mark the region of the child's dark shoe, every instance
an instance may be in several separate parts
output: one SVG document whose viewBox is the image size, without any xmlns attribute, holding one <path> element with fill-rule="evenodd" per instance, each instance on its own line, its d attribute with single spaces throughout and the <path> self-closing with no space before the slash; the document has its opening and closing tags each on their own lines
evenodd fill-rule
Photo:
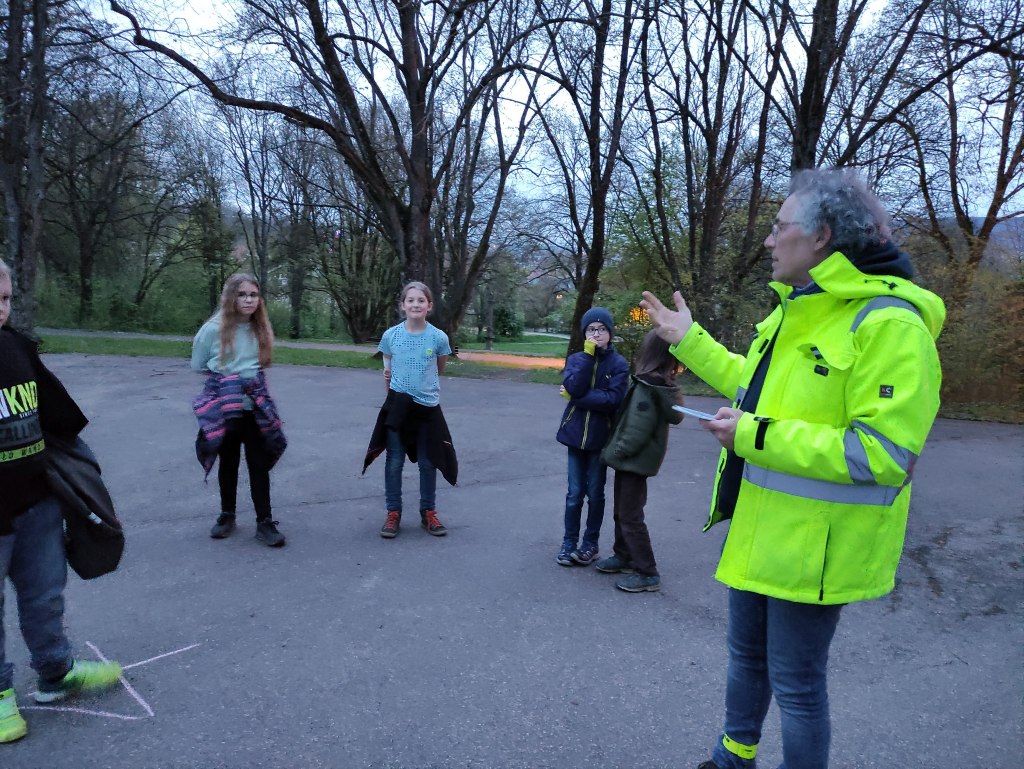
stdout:
<svg viewBox="0 0 1024 769">
<path fill-rule="evenodd" d="M 571 567 L 574 563 L 572 555 L 575 550 L 575 546 L 573 544 L 563 543 L 556 558 L 556 563 L 563 566 Z"/>
<path fill-rule="evenodd" d="M 401 516 L 401 512 L 397 511 L 387 511 L 386 520 L 380 531 L 380 536 L 384 538 L 395 538 L 399 532 Z"/>
<path fill-rule="evenodd" d="M 578 564 L 584 566 L 589 565 L 596 560 L 599 553 L 597 546 L 584 544 L 581 548 L 573 551 L 571 555 L 572 560 Z"/>
<path fill-rule="evenodd" d="M 426 529 L 428 533 L 434 536 L 445 536 L 448 530 L 443 526 L 438 517 L 436 511 L 432 509 L 421 511 L 421 526 Z"/>
</svg>

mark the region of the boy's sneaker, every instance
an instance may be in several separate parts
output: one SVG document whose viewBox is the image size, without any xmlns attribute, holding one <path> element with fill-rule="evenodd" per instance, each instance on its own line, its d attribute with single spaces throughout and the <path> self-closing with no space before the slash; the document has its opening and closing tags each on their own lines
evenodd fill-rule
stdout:
<svg viewBox="0 0 1024 769">
<path fill-rule="evenodd" d="M 210 534 L 211 538 L 220 539 L 228 537 L 236 528 L 236 518 L 235 514 L 226 512 L 219 515 L 215 524 L 211 529 Z"/>
<path fill-rule="evenodd" d="M 257 521 L 255 538 L 270 547 L 281 547 L 285 545 L 286 540 L 283 534 L 280 533 L 276 526 L 277 522 L 269 519 L 266 519 Z"/>
<path fill-rule="evenodd" d="M 700 764 L 696 769 L 719 769 L 718 765 L 711 761 L 705 761 Z"/>
<path fill-rule="evenodd" d="M 660 577 L 656 575 L 644 575 L 635 573 L 626 576 L 616 582 L 616 587 L 624 591 L 634 593 L 649 591 L 651 592 L 660 590 Z"/>
<path fill-rule="evenodd" d="M 575 546 L 572 544 L 563 543 L 556 558 L 556 562 L 560 565 L 569 567 L 573 566 L 574 562 L 572 558 L 572 554 L 575 550 Z"/>
<path fill-rule="evenodd" d="M 421 526 L 426 529 L 428 533 L 434 536 L 445 536 L 448 530 L 441 523 L 437 515 L 436 510 L 427 510 L 421 511 Z"/>
<path fill-rule="evenodd" d="M 605 573 L 617 573 L 632 574 L 634 571 L 629 562 L 616 555 L 611 556 L 600 560 L 595 565 L 595 570 Z"/>
<path fill-rule="evenodd" d="M 11 688 L 0 692 L 0 743 L 6 743 L 13 742 L 25 736 L 27 732 L 27 726 L 17 707 L 14 689 Z"/>
<path fill-rule="evenodd" d="M 122 666 L 115 662 L 98 662 L 74 660 L 72 668 L 64 677 L 56 681 L 39 680 L 39 689 L 34 695 L 35 702 L 47 703 L 65 699 L 69 696 L 85 691 L 91 691 L 109 687 L 117 683 L 122 674 Z"/>
<path fill-rule="evenodd" d="M 401 511 L 387 511 L 386 520 L 380 531 L 380 536 L 384 538 L 394 538 L 398 535 L 400 527 Z"/>
<path fill-rule="evenodd" d="M 599 552 L 597 546 L 584 544 L 581 548 L 577 549 L 572 552 L 571 557 L 576 563 L 585 566 L 590 564 L 596 560 Z"/>
</svg>

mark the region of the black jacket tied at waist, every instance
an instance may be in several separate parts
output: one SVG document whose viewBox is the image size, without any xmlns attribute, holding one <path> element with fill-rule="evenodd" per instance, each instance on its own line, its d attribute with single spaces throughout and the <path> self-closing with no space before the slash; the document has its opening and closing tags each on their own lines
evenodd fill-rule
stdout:
<svg viewBox="0 0 1024 769">
<path fill-rule="evenodd" d="M 398 431 L 407 457 L 413 462 L 417 462 L 417 440 L 420 427 L 424 426 L 427 431 L 428 460 L 438 469 L 449 484 L 456 485 L 458 473 L 458 462 L 451 435 L 440 406 L 427 407 L 416 403 L 410 395 L 389 390 L 388 395 L 378 415 L 364 460 L 363 473 L 376 458 L 387 449 L 387 429 Z"/>
</svg>

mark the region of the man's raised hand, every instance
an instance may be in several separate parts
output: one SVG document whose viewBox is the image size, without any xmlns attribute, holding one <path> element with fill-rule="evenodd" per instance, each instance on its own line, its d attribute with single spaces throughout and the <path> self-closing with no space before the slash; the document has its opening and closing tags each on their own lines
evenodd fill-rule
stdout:
<svg viewBox="0 0 1024 769">
<path fill-rule="evenodd" d="M 676 344 L 686 335 L 693 323 L 692 314 L 679 291 L 673 292 L 673 300 L 676 307 L 674 311 L 665 306 L 652 292 L 644 291 L 640 307 L 646 311 L 658 335 L 671 344 Z"/>
</svg>

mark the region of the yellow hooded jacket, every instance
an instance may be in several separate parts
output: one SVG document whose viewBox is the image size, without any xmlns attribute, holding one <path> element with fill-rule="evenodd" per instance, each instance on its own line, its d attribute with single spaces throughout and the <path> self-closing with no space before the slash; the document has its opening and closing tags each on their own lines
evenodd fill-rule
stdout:
<svg viewBox="0 0 1024 769">
<path fill-rule="evenodd" d="M 790 287 L 773 283 L 782 303 L 761 323 L 747 356 L 732 354 L 695 324 L 671 352 L 698 376 L 738 405 L 772 337 L 777 338 L 755 413 L 745 413 L 737 425 L 734 451 L 745 460 L 739 492 L 716 578 L 732 587 L 795 602 L 837 604 L 879 597 L 891 591 L 905 535 L 912 471 L 938 411 L 941 373 L 935 342 L 946 316 L 941 298 L 903 278 L 864 274 L 837 251 L 809 272 L 821 291 L 789 299 Z M 717 509 L 718 485 L 727 455 L 723 449 L 707 529 L 724 518 Z"/>
</svg>

